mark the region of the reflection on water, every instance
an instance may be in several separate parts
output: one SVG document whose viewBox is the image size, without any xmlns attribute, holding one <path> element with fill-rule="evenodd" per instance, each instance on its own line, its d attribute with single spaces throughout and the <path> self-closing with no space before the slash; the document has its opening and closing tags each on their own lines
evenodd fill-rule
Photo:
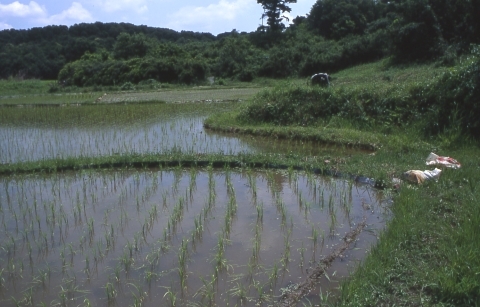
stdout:
<svg viewBox="0 0 480 307">
<path fill-rule="evenodd" d="M 218 103 L 214 104 L 164 104 L 66 107 L 18 108 L 0 108 L 0 163 L 7 163 L 57 158 L 137 153 L 164 153 L 180 151 L 186 153 L 219 153 L 231 155 L 242 153 L 253 153 L 257 152 L 288 153 L 293 152 L 298 154 L 313 155 L 336 153 L 346 153 L 349 149 L 324 146 L 309 142 L 278 140 L 270 140 L 266 138 L 215 133 L 203 130 L 203 122 L 207 116 L 215 112 L 222 112 L 235 109 L 239 103 Z"/>
<path fill-rule="evenodd" d="M 175 299 L 177 306 L 222 306 L 240 304 L 251 306 L 274 304 L 284 287 L 301 281 L 318 261 L 341 244 L 343 236 L 366 217 L 368 226 L 355 243 L 327 272 L 330 278 L 321 281 L 309 298 L 314 303 L 320 290 L 329 292 L 364 255 L 374 241 L 376 230 L 382 228 L 387 215 L 386 204 L 381 194 L 367 186 L 359 186 L 350 181 L 288 171 L 237 169 L 175 169 L 164 170 L 101 172 L 91 171 L 64 174 L 0 177 L 0 246 L 0 267 L 2 286 L 0 293 L 0 306 L 13 305 L 15 301 L 33 305 L 106 306 L 110 304 L 117 306 L 170 306 Z"/>
<path fill-rule="evenodd" d="M 165 170 L 96 172 L 92 171 L 64 174 L 0 177 L 0 305 L 121 306 L 213 306 L 240 305 L 251 306 L 274 305 L 284 288 L 303 280 L 320 259 L 338 247 L 344 235 L 365 218 L 368 226 L 351 248 L 327 271 L 328 277 L 323 279 L 307 298 L 312 302 L 318 302 L 320 292 L 333 291 L 339 280 L 347 275 L 375 241 L 377 230 L 383 228 L 388 213 L 386 202 L 379 191 L 344 180 L 288 171 L 235 169 L 176 169 Z M 164 153 L 168 152 L 237 154 L 258 152 L 314 155 L 347 154 L 349 149 L 324 146 L 309 142 L 273 140 L 267 138 L 216 133 L 204 130 L 203 121 L 210 113 L 234 110 L 238 105 L 234 103 L 168 105 L 170 104 L 27 108 L 22 109 L 0 108 L 0 163 L 70 157 L 138 153 Z"/>
</svg>

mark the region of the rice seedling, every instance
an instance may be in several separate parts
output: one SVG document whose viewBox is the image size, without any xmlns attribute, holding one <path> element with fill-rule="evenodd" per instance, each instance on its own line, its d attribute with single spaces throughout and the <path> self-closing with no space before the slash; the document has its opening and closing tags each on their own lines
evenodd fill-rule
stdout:
<svg viewBox="0 0 480 307">
<path fill-rule="evenodd" d="M 334 235 L 337 224 L 337 218 L 336 209 L 334 209 L 334 210 L 330 212 L 330 235 L 332 236 Z"/>
<path fill-rule="evenodd" d="M 125 250 L 120 259 L 120 261 L 126 274 L 128 274 L 130 271 L 130 269 L 134 262 L 134 259 L 131 257 L 129 255 L 127 251 L 126 252 Z"/>
<path fill-rule="evenodd" d="M 278 290 L 279 276 L 287 273 L 299 277 L 309 250 L 305 248 L 314 237 L 312 222 L 304 223 L 302 219 L 321 221 L 328 228 L 328 216 L 317 206 L 313 206 L 312 190 L 321 191 L 319 186 L 309 188 L 303 175 L 292 172 L 292 188 L 287 183 L 287 175 L 271 170 L 258 172 L 250 169 L 245 172 L 225 168 L 227 175 L 210 167 L 192 170 L 175 167 L 154 172 L 150 170 L 86 171 L 77 174 L 45 175 L 23 180 L 23 185 L 14 186 L 9 180 L 0 178 L 0 219 L 3 225 L 0 240 L 6 265 L 2 268 L 0 284 L 10 287 L 14 281 L 24 280 L 34 286 L 32 295 L 37 305 L 42 287 L 59 290 L 58 280 L 76 280 L 75 284 L 65 284 L 61 290 L 43 300 L 82 306 L 86 304 L 97 305 L 102 301 L 114 304 L 154 305 L 144 294 L 134 289 L 154 286 L 168 288 L 171 294 L 166 294 L 159 303 L 165 305 L 174 300 L 175 304 L 208 305 L 214 302 L 218 305 L 250 304 L 249 300 L 267 303 Z M 356 200 L 350 201 L 346 191 L 332 198 L 343 200 L 333 203 L 339 222 L 342 217 L 336 206 L 344 206 L 345 198 L 354 206 Z M 104 289 L 100 295 L 91 293 L 87 300 L 79 295 L 82 287 Z M 192 272 L 206 271 L 205 280 L 199 279 Z M 316 245 L 320 244 L 322 229 L 318 228 Z M 8 195 L 11 209 L 7 203 L 6 181 L 9 181 Z M 44 263 L 56 263 L 47 272 Z M 19 301 L 24 301 L 22 292 L 14 295 Z M 212 264 L 207 268 L 201 266 L 205 260 Z M 254 201 L 248 196 L 249 192 L 257 195 Z M 267 293 L 264 288 L 267 281 L 271 291 Z M 327 193 L 327 198 L 335 193 L 323 188 Z M 302 211 L 294 210 L 301 201 Z M 175 183 L 178 187 L 172 193 L 172 187 Z M 279 238 L 284 244 L 274 244 Z M 229 294 L 220 297 L 219 291 Z M 111 272 L 103 277 L 101 272 Z M 266 268 L 266 262 L 274 264 Z"/>
<path fill-rule="evenodd" d="M 105 290 L 107 301 L 110 304 L 114 302 L 117 296 L 117 290 L 114 285 L 110 282 L 107 282 L 104 288 L 105 288 Z"/>
<path fill-rule="evenodd" d="M 195 226 L 194 231 L 193 233 L 196 238 L 201 238 L 201 237 L 203 233 L 203 224 L 202 213 L 200 213 L 199 216 L 195 217 L 194 220 L 194 224 Z"/>
<path fill-rule="evenodd" d="M 271 298 L 271 296 L 265 292 L 265 288 L 264 290 L 265 285 L 261 283 L 261 282 L 257 280 L 253 280 L 252 284 L 256 291 L 256 304 L 257 306 L 266 303 L 270 302 Z"/>
<path fill-rule="evenodd" d="M 287 230 L 287 234 L 284 237 L 284 251 L 282 256 L 282 260 L 284 263 L 284 269 L 286 269 L 288 264 L 290 260 L 290 253 L 291 243 L 290 239 L 291 233 L 291 229 Z"/>
<path fill-rule="evenodd" d="M 302 248 L 298 248 L 297 251 L 299 251 L 300 255 L 300 262 L 299 264 L 303 269 L 305 257 L 304 254 L 306 250 L 306 249 L 303 244 L 303 241 L 301 247 Z"/>
<path fill-rule="evenodd" d="M 172 307 L 176 306 L 177 302 L 177 297 L 175 293 L 170 289 L 172 288 L 167 288 L 167 292 L 165 293 L 163 297 L 167 297 L 168 300 L 171 307 Z"/>
<path fill-rule="evenodd" d="M 225 249 L 228 241 L 227 240 L 223 234 L 219 234 L 218 237 L 217 244 L 215 248 L 215 253 L 213 261 L 215 266 L 215 273 L 216 275 L 224 270 L 228 267 L 227 263 L 227 259 L 225 257 Z"/>
<path fill-rule="evenodd" d="M 217 280 L 216 276 L 212 274 L 210 281 L 207 281 L 205 278 L 201 277 L 200 278 L 202 282 L 202 286 L 200 288 L 193 296 L 193 297 L 200 296 L 201 298 L 201 302 L 205 304 L 205 306 L 214 306 L 215 302 L 216 289 L 215 287 Z"/>
<path fill-rule="evenodd" d="M 136 291 L 132 291 L 133 301 L 133 307 L 141 307 L 147 295 L 147 293 L 143 291 L 141 287 L 138 287 L 137 285 L 130 283 L 127 285 L 130 285 L 134 287 Z"/>
<path fill-rule="evenodd" d="M 331 213 L 334 209 L 334 195 L 331 193 L 329 197 L 328 204 L 329 213 L 330 211 Z"/>
<path fill-rule="evenodd" d="M 264 207 L 263 203 L 261 203 L 256 206 L 257 216 L 257 224 L 258 222 L 262 223 L 263 221 L 263 215 Z"/>
<path fill-rule="evenodd" d="M 113 277 L 115 282 L 120 283 L 122 279 L 121 278 L 121 264 L 119 263 L 118 262 L 114 269 L 114 273 Z"/>
<path fill-rule="evenodd" d="M 313 244 L 313 250 L 316 250 L 317 245 L 318 241 L 318 231 L 313 225 L 312 228 L 311 237 Z"/>
<path fill-rule="evenodd" d="M 260 258 L 261 240 L 261 226 L 257 223 L 255 226 L 255 232 L 253 241 L 252 254 L 252 259 L 254 263 L 257 263 Z"/>
<path fill-rule="evenodd" d="M 90 262 L 88 254 L 86 257 L 85 255 L 85 265 L 84 270 L 83 270 L 86 275 L 87 275 L 87 279 L 90 279 L 90 273 L 91 275 L 90 266 Z"/>
<path fill-rule="evenodd" d="M 230 288 L 229 293 L 235 297 L 237 298 L 237 301 L 241 304 L 239 305 L 244 305 L 248 300 L 247 294 L 248 290 L 246 286 L 242 283 L 240 282 L 236 282 L 236 284 Z"/>
</svg>

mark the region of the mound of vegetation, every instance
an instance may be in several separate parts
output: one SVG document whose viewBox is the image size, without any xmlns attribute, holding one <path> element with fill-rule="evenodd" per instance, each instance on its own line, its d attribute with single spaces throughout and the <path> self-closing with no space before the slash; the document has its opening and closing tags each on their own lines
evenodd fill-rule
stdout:
<svg viewBox="0 0 480 307">
<path fill-rule="evenodd" d="M 480 107 L 477 102 L 480 92 L 480 59 L 478 55 L 469 57 L 460 65 L 450 69 L 439 77 L 418 82 L 408 82 L 386 86 L 385 84 L 375 83 L 359 86 L 333 86 L 328 88 L 310 87 L 299 85 L 293 85 L 283 86 L 258 94 L 253 101 L 240 112 L 237 119 L 245 123 L 269 123 L 275 125 L 290 125 L 313 126 L 328 123 L 332 118 L 337 117 L 344 119 L 363 129 L 376 129 L 387 126 L 400 128 L 412 125 L 422 128 L 428 135 L 435 134 L 454 129 L 460 134 L 469 135 L 479 139 Z"/>
<path fill-rule="evenodd" d="M 473 136 L 476 140 L 480 139 L 480 107 L 479 103 L 480 91 L 480 65 L 479 50 L 477 46 L 475 52 L 477 56 L 468 58 L 463 65 L 453 68 L 432 86 L 424 89 L 425 94 L 418 92 L 412 98 L 419 100 L 419 104 L 430 107 L 431 118 L 429 122 L 429 127 L 432 132 L 437 133 L 450 129 L 456 130 L 461 134 Z"/>
</svg>

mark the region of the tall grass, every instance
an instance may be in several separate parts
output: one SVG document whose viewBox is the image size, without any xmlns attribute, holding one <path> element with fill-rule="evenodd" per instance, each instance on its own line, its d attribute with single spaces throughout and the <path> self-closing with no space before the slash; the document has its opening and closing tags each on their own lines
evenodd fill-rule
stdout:
<svg viewBox="0 0 480 307">
<path fill-rule="evenodd" d="M 389 224 L 376 247 L 371 251 L 371 255 L 363 265 L 359 267 L 351 280 L 342 286 L 342 299 L 339 303 L 340 306 L 355 306 L 366 304 L 376 305 L 382 302 L 395 301 L 399 304 L 413 304 L 430 305 L 439 304 L 447 306 L 474 306 L 479 304 L 480 283 L 478 277 L 480 262 L 475 255 L 480 251 L 477 243 L 479 219 L 479 209 L 477 202 L 480 191 L 477 162 L 465 162 L 465 168 L 458 170 L 446 170 L 439 182 L 433 182 L 421 188 L 404 188 L 396 198 L 393 212 L 395 217 Z"/>
</svg>

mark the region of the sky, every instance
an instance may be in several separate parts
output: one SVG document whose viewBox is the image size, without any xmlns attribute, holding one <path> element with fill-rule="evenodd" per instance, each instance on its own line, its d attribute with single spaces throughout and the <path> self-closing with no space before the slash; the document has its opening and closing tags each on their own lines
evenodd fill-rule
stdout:
<svg viewBox="0 0 480 307">
<path fill-rule="evenodd" d="M 80 23 L 105 22 L 124 22 L 136 25 L 145 25 L 153 27 L 166 28 L 181 31 L 207 32 L 216 35 L 234 30 L 241 32 L 251 32 L 256 30 L 258 26 L 262 24 L 261 16 L 263 12 L 263 7 L 254 0 L 118 0 L 79 0 L 75 1 L 63 0 L 40 0 L 30 1 L 26 0 L 10 1 L 0 1 L 0 30 L 7 29 L 29 29 L 35 27 L 41 27 L 49 25 L 65 25 L 69 26 Z M 292 19 L 298 16 L 303 16 L 309 13 L 316 0 L 297 0 L 297 3 L 288 4 L 292 10 L 288 16 Z"/>
</svg>

